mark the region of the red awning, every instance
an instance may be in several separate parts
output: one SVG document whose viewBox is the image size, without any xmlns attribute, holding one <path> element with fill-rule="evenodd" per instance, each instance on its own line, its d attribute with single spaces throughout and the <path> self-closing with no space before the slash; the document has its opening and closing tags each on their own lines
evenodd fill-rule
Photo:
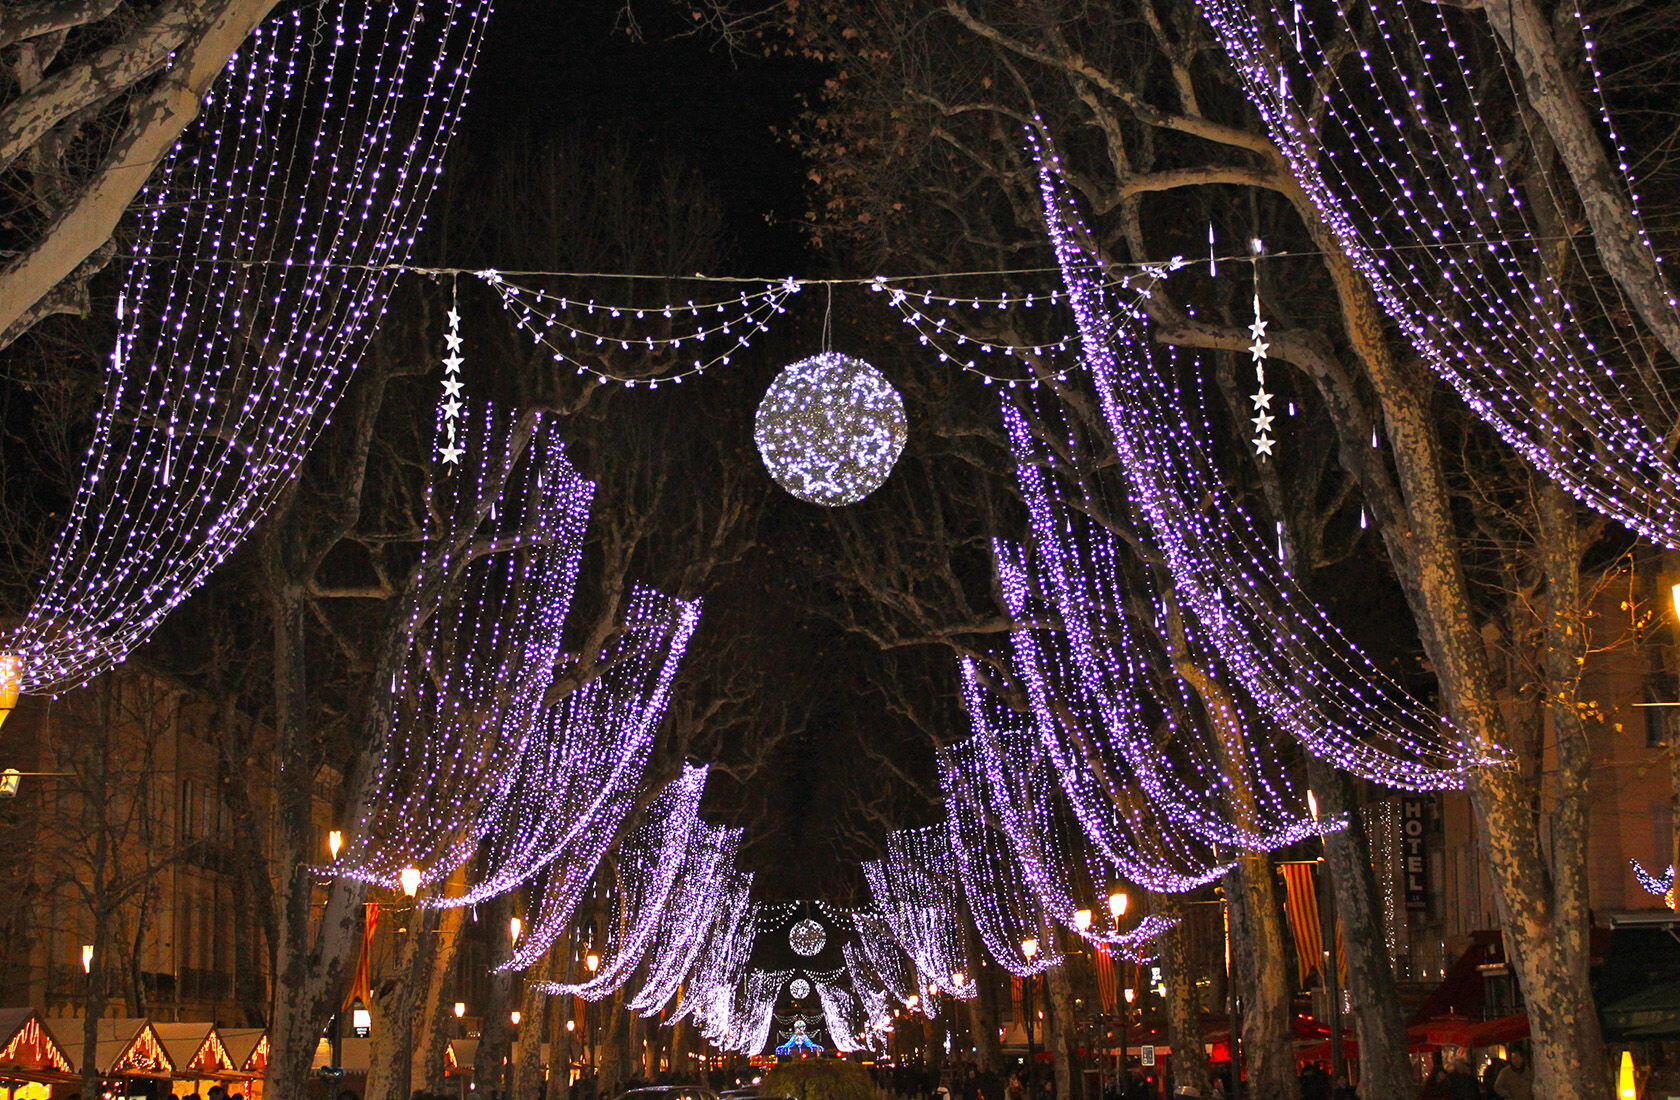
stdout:
<svg viewBox="0 0 1680 1100">
<path fill-rule="evenodd" d="M 1407 1030 L 1414 1042 L 1421 1042 L 1436 1046 L 1451 1046 L 1467 1048 L 1478 1048 L 1504 1044 L 1525 1038 L 1529 1035 L 1529 1021 L 1526 1014 L 1518 1014 L 1487 1021 L 1472 1021 L 1460 1016 L 1441 1016 L 1415 1024 Z"/>
</svg>

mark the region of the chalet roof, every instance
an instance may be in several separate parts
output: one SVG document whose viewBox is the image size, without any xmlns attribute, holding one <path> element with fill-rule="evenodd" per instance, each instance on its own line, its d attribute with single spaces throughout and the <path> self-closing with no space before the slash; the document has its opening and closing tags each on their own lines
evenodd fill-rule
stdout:
<svg viewBox="0 0 1680 1100">
<path fill-rule="evenodd" d="M 175 1022 L 171 1023 L 157 1023 L 152 1026 L 178 1072 L 188 1072 L 196 1061 L 208 1052 L 214 1064 L 202 1068 L 204 1072 L 228 1071 L 239 1068 L 231 1059 L 215 1026 L 208 1022 Z"/>
<path fill-rule="evenodd" d="M 150 1021 L 140 1018 L 103 1018 L 97 1021 L 97 1041 L 94 1070 L 101 1075 L 114 1077 L 129 1076 L 167 1077 L 175 1071 L 175 1065 Z M 54 1035 L 81 1036 L 84 1022 L 81 1018 L 54 1018 L 43 1021 Z M 79 1056 L 81 1044 L 72 1041 L 69 1048 Z"/>
</svg>

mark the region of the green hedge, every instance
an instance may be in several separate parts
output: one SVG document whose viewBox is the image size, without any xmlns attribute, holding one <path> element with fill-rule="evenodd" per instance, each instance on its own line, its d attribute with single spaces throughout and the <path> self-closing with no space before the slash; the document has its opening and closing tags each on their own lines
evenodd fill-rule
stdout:
<svg viewBox="0 0 1680 1100">
<path fill-rule="evenodd" d="M 760 1087 L 760 1095 L 767 1097 L 785 1096 L 800 1100 L 874 1100 L 873 1082 L 865 1069 L 854 1062 L 831 1058 L 814 1058 L 805 1060 L 783 1062 L 766 1074 Z"/>
</svg>

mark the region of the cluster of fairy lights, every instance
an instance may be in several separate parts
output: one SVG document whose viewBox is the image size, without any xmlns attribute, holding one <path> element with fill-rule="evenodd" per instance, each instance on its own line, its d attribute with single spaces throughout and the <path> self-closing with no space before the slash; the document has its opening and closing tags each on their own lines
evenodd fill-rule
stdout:
<svg viewBox="0 0 1680 1100">
<path fill-rule="evenodd" d="M 906 443 L 907 425 L 902 398 L 881 373 L 860 359 L 833 352 L 825 352 L 785 367 L 771 385 L 757 411 L 754 440 L 769 472 L 786 491 L 803 500 L 832 508 L 859 502 L 885 482 Z"/>
<path fill-rule="evenodd" d="M 1630 860 L 1636 879 L 1647 893 L 1658 897 L 1669 898 L 1673 896 L 1676 877 L 1676 869 L 1671 863 L 1661 876 L 1650 873 L 1638 860 Z"/>
<path fill-rule="evenodd" d="M 1269 714 L 1232 685 L 1212 698 L 1199 698 L 1182 677 L 1164 671 L 1191 658 L 1210 680 L 1229 681 L 1217 649 L 1204 643 L 1192 622 L 1181 629 L 1183 652 L 1175 662 L 1157 639 L 1172 632 L 1166 595 L 1127 581 L 1119 540 L 1081 507 L 1076 486 L 1062 491 L 1051 485 L 1047 453 L 1037 442 L 1034 426 L 1045 434 L 1062 429 L 1047 407 L 1035 409 L 1032 421 L 1012 403 L 1002 410 L 1017 463 L 1017 482 L 1030 517 L 1032 555 L 998 542 L 995 561 L 1006 609 L 1017 622 L 1054 620 L 1061 629 L 1013 632 L 1013 670 L 1027 686 L 1035 726 L 1071 797 L 1080 802 L 1123 804 L 1132 790 L 1144 796 L 1139 810 L 1161 820 L 1143 830 L 1157 844 L 1162 837 L 1191 837 L 1180 850 L 1187 855 L 1211 844 L 1261 851 L 1287 846 L 1319 831 L 1300 793 L 1292 789 Z M 1137 621 L 1140 607 L 1157 626 L 1149 631 Z M 1079 766 L 1095 758 L 1100 768 Z"/>
<path fill-rule="evenodd" d="M 913 963 L 925 992 L 917 995 L 923 1000 L 939 989 L 962 1000 L 976 995 L 975 971 L 967 950 L 963 921 L 952 903 L 961 888 L 959 874 L 947 829 L 943 825 L 897 830 L 887 835 L 882 858 L 862 864 L 870 892 L 883 921 Z"/>
<path fill-rule="evenodd" d="M 596 972 L 577 982 L 557 982 L 544 986 L 549 992 L 599 1000 L 626 985 L 655 948 L 667 909 L 678 890 L 689 847 L 697 842 L 703 846 L 711 827 L 699 819 L 699 805 L 708 771 L 703 767 L 686 767 L 683 775 L 663 791 L 648 809 L 644 819 L 620 847 L 612 869 L 615 900 Z M 511 969 L 521 968 L 535 959 L 512 960 Z M 701 920 L 701 914 L 688 914 L 692 920 Z"/>
<path fill-rule="evenodd" d="M 600 672 L 543 709 L 522 739 L 513 745 L 514 764 L 493 787 L 491 805 L 474 832 L 478 847 L 474 882 L 463 895 L 439 903 L 469 906 L 530 880 L 578 843 L 614 831 L 623 817 L 619 810 L 637 790 L 650 759 L 659 722 L 666 710 L 675 678 L 700 615 L 698 602 L 676 600 L 642 586 L 633 586 L 621 627 L 596 660 Z M 543 942 L 547 926 L 539 919 L 532 942 Z"/>
<path fill-rule="evenodd" d="M 870 1027 L 870 1019 L 847 970 L 841 969 L 811 973 L 810 979 L 815 988 L 823 1013 L 825 1026 L 832 1044 L 843 1054 L 876 1046 L 880 1035 Z"/>
<path fill-rule="evenodd" d="M 827 936 L 821 924 L 808 918 L 799 921 L 792 926 L 789 933 L 789 945 L 798 954 L 804 956 L 812 956 L 821 952 L 827 942 Z"/>
<path fill-rule="evenodd" d="M 1232 61 L 1265 127 L 1333 234 L 1420 355 L 1511 447 L 1585 503 L 1659 544 L 1680 548 L 1680 467 L 1664 436 L 1680 411 L 1629 319 L 1633 313 L 1612 281 L 1600 278 L 1584 238 L 1550 241 L 1535 205 L 1568 206 L 1547 176 L 1512 170 L 1509 135 L 1488 122 L 1498 106 L 1524 102 L 1501 46 L 1466 44 L 1489 32 L 1447 6 L 1414 7 L 1380 0 L 1358 19 L 1336 6 L 1306 12 L 1291 0 L 1272 0 L 1254 7 L 1234 0 L 1197 0 L 1199 8 Z M 1599 96 L 1601 118 L 1618 151 L 1622 186 L 1635 195 L 1623 151 Z M 1577 10 L 1594 87 L 1601 86 L 1589 27 Z M 1594 297 L 1590 321 L 1570 299 L 1575 285 Z M 1559 273 L 1550 254 L 1562 244 L 1572 270 Z M 1654 266 L 1661 263 L 1640 227 L 1638 243 Z M 1522 109 L 1502 112 L 1530 126 Z M 1680 319 L 1671 296 L 1670 319 Z"/>
<path fill-rule="evenodd" d="M 1146 317 L 1103 293 L 1101 265 L 1081 246 L 1082 232 L 1066 193 L 1058 157 L 1040 153 L 1040 178 L 1045 217 L 1082 341 L 1081 354 L 1112 443 L 1131 512 L 1163 564 L 1187 626 L 1256 709 L 1312 753 L 1354 774 L 1401 789 L 1426 790 L 1463 787 L 1467 766 L 1499 759 L 1495 746 L 1465 745 L 1465 733 L 1411 697 L 1338 630 L 1320 607 L 1302 592 L 1261 531 L 1264 527 L 1225 490 L 1225 481 L 1191 428 L 1194 419 L 1181 400 L 1175 354 L 1162 355 L 1151 341 Z"/>
<path fill-rule="evenodd" d="M 235 549 L 293 479 L 386 308 L 389 293 L 420 232 L 467 89 L 490 0 L 332 1 L 294 8 L 258 27 L 209 94 L 199 117 L 144 190 L 135 250 L 118 290 L 118 331 L 105 395 L 74 500 L 33 606 L 6 642 L 6 651 L 23 656 L 26 691 L 64 692 L 122 660 Z"/>
<path fill-rule="evenodd" d="M 515 769 L 521 750 L 540 721 L 576 580 L 593 487 L 571 468 L 554 424 L 542 419 L 516 456 L 517 425 L 488 406 L 459 429 L 472 457 L 432 491 L 432 514 L 441 517 L 408 612 L 408 650 L 390 687 L 393 719 L 378 759 L 374 788 L 346 848 L 334 865 L 335 873 L 391 887 L 402 885 L 405 872 L 423 886 L 444 880 L 471 855 L 482 832 L 499 820 L 494 792 Z M 451 600 L 442 579 L 460 574 L 459 595 Z M 501 545 L 504 552 L 484 553 L 488 545 Z"/>
</svg>

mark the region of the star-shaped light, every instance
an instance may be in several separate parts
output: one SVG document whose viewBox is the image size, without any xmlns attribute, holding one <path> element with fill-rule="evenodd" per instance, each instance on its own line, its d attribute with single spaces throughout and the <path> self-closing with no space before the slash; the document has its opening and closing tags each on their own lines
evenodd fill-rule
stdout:
<svg viewBox="0 0 1680 1100">
<path fill-rule="evenodd" d="M 1255 426 L 1257 433 L 1264 433 L 1269 431 L 1272 422 L 1274 418 L 1270 413 L 1262 412 L 1251 420 Z"/>
<path fill-rule="evenodd" d="M 450 443 L 440 449 L 440 456 L 443 463 L 448 464 L 458 464 L 461 457 L 464 453 L 464 449 Z"/>
<path fill-rule="evenodd" d="M 1275 440 L 1267 436 L 1261 436 L 1254 439 L 1257 454 L 1270 457 Z"/>
<path fill-rule="evenodd" d="M 1256 410 L 1267 409 L 1271 408 L 1271 402 L 1274 395 L 1266 391 L 1262 388 L 1255 393 L 1251 399 Z"/>
</svg>

